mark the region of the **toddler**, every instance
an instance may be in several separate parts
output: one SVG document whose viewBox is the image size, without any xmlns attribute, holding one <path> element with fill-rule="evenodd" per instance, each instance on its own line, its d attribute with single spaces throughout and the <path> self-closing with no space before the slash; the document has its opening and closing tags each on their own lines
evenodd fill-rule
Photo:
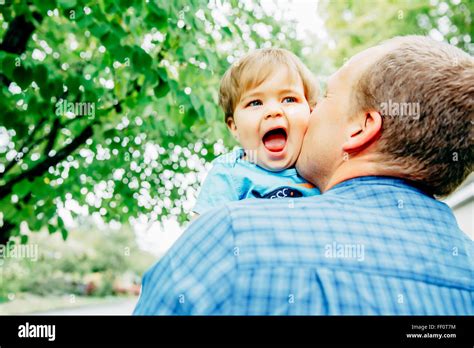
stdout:
<svg viewBox="0 0 474 348">
<path fill-rule="evenodd" d="M 224 202 L 253 198 L 294 198 L 319 194 L 319 190 L 299 176 L 294 167 L 300 151 L 310 114 L 318 96 L 318 86 L 316 80 L 299 58 L 287 50 L 271 48 L 256 50 L 245 56 L 230 67 L 223 77 L 220 88 L 219 102 L 225 113 L 225 121 L 229 129 L 241 147 L 214 160 L 213 165 L 202 186 L 193 212 L 201 215 L 209 209 L 221 206 Z"/>
</svg>

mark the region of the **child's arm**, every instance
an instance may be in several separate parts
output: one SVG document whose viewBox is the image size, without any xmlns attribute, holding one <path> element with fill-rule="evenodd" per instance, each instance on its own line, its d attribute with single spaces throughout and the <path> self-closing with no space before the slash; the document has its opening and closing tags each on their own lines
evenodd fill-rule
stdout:
<svg viewBox="0 0 474 348">
<path fill-rule="evenodd" d="M 202 186 L 192 213 L 199 215 L 212 208 L 221 207 L 225 202 L 236 201 L 240 199 L 240 196 L 237 189 L 237 185 L 231 173 L 232 168 L 229 165 L 215 161 Z M 196 217 L 192 216 L 193 221 Z"/>
</svg>

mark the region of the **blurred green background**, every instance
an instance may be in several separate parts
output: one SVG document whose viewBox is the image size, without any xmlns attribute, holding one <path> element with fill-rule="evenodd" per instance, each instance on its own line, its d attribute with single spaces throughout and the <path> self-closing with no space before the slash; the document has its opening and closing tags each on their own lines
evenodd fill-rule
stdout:
<svg viewBox="0 0 474 348">
<path fill-rule="evenodd" d="M 395 35 L 420 34 L 446 41 L 473 54 L 472 1 L 450 0 L 391 1 L 387 0 L 287 1 L 219 1 L 40 0 L 24 1 L 0 0 L 0 245 L 38 245 L 38 260 L 0 256 L 0 301 L 12 301 L 23 294 L 85 296 L 133 295 L 144 271 L 159 255 L 137 236 L 137 225 L 153 234 L 159 225 L 163 234 L 167 229 L 161 222 L 172 220 L 179 226 L 186 225 L 201 180 L 211 160 L 235 145 L 226 129 L 216 100 L 220 77 L 233 61 L 251 49 L 272 46 L 287 48 L 297 53 L 324 84 L 325 78 L 355 53 Z"/>
</svg>

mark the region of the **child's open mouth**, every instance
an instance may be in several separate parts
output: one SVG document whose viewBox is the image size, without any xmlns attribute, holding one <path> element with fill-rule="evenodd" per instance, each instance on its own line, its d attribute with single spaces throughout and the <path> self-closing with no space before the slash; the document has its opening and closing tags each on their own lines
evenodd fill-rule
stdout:
<svg viewBox="0 0 474 348">
<path fill-rule="evenodd" d="M 283 128 L 277 128 L 269 131 L 264 135 L 262 140 L 264 145 L 266 149 L 272 152 L 280 152 L 285 148 L 287 140 L 287 133 L 285 129 Z"/>
</svg>

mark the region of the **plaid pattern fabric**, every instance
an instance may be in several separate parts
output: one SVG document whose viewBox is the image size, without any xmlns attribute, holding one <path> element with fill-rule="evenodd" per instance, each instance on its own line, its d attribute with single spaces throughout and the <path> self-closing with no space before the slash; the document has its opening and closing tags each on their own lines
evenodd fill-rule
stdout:
<svg viewBox="0 0 474 348">
<path fill-rule="evenodd" d="M 337 185 L 323 195 L 296 199 L 260 200 L 247 200 L 228 203 L 203 215 L 194 222 L 164 257 L 144 275 L 141 295 L 134 313 L 140 315 L 168 314 L 229 315 L 359 315 L 372 314 L 395 315 L 474 315 L 474 243 L 458 227 L 450 208 L 400 179 L 381 177 L 363 177 L 349 180 Z"/>
</svg>

